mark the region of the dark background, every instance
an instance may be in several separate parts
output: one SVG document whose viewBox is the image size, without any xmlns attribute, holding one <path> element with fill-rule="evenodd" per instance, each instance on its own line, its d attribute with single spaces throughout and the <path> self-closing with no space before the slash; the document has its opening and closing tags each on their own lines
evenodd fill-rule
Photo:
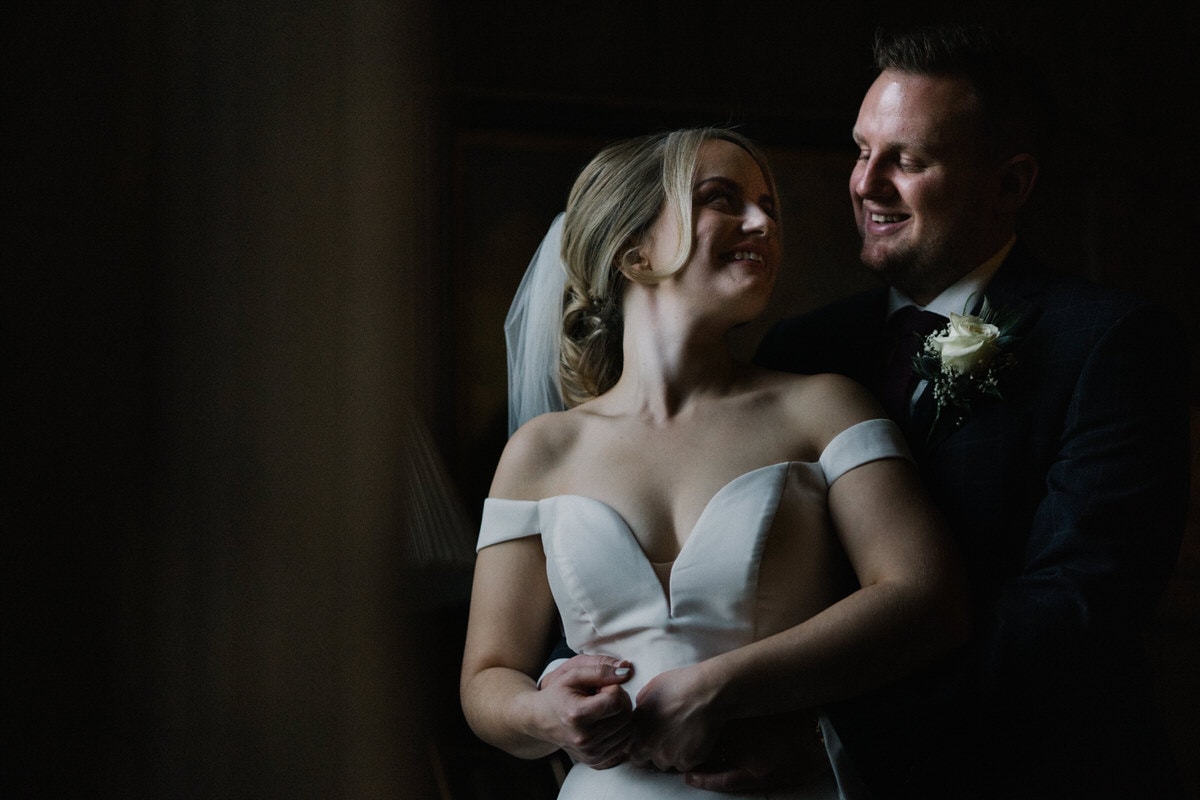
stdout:
<svg viewBox="0 0 1200 800">
<path fill-rule="evenodd" d="M 612 138 L 683 124 L 736 123 L 769 148 L 784 193 L 788 272 L 768 316 L 734 343 L 745 351 L 770 320 L 867 285 L 856 261 L 847 190 L 850 127 L 869 77 L 869 37 L 876 23 L 973 14 L 1012 30 L 1038 52 L 1062 111 L 1064 145 L 1047 164 L 1024 234 L 1062 268 L 1152 295 L 1186 320 L 1193 355 L 1197 352 L 1198 133 L 1197 9 L 1122 2 L 1072 14 L 1051 3 L 989 3 L 982 12 L 960 12 L 959 3 L 803 2 L 488 3 L 447 0 L 43 4 L 9 11 L 5 37 L 6 343 L 5 636 L 5 797 L 535 798 L 552 789 L 555 762 L 518 763 L 476 743 L 462 725 L 455 688 L 476 516 L 504 434 L 503 316 L 520 275 L 578 168 Z M 1199 786 L 1200 558 L 1194 521 L 1152 639 L 1163 701 L 1191 786 Z M 1200 408 L 1196 358 L 1179 371 Z"/>
</svg>

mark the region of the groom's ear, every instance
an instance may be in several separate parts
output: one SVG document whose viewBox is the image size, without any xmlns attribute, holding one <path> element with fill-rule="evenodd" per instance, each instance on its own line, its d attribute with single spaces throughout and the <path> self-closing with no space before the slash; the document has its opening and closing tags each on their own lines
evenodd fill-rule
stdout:
<svg viewBox="0 0 1200 800">
<path fill-rule="evenodd" d="M 1002 166 L 999 202 L 1007 211 L 1014 212 L 1023 206 L 1035 187 L 1039 171 L 1039 163 L 1034 155 L 1027 153 L 1019 153 L 1009 158 Z"/>
</svg>

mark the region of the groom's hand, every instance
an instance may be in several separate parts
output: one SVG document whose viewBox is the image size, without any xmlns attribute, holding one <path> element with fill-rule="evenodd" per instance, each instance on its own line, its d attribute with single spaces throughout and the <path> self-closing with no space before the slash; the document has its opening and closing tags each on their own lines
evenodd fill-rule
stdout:
<svg viewBox="0 0 1200 800">
<path fill-rule="evenodd" d="M 597 769 L 609 768 L 625 760 L 632 706 L 629 696 L 619 685 L 629 680 L 633 668 L 629 662 L 607 656 L 593 655 L 576 655 L 541 679 L 540 688 L 553 707 L 556 727 L 549 735 L 556 744 L 575 760 Z"/>
<path fill-rule="evenodd" d="M 694 787 L 716 792 L 761 792 L 772 788 L 800 786 L 828 772 L 828 759 L 811 714 L 798 712 L 770 717 L 735 720 L 727 724 L 715 751 L 717 759 L 685 774 L 685 782 Z"/>
</svg>

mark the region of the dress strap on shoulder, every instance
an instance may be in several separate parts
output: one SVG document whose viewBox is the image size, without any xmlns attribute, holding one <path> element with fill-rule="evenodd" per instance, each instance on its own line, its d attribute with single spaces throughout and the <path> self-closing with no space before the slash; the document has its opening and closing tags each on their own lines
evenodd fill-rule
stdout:
<svg viewBox="0 0 1200 800">
<path fill-rule="evenodd" d="M 819 462 L 828 485 L 832 485 L 837 479 L 850 470 L 867 463 L 886 458 L 900 458 L 912 461 L 912 456 L 899 426 L 890 419 L 881 418 L 860 422 L 844 430 L 832 439 L 820 457 Z"/>
<path fill-rule="evenodd" d="M 481 526 L 476 551 L 488 546 L 502 542 L 540 534 L 538 502 L 531 500 L 517 500 L 494 498 L 487 498 L 484 502 Z"/>
</svg>

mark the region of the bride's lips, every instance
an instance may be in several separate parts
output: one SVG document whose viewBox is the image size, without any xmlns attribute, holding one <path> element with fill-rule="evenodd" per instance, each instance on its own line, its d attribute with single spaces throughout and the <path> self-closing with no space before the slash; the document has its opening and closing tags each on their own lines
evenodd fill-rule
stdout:
<svg viewBox="0 0 1200 800">
<path fill-rule="evenodd" d="M 755 242 L 743 242 L 721 255 L 721 258 L 727 262 L 749 262 L 766 266 L 768 259 L 768 249 L 759 243 Z"/>
</svg>

